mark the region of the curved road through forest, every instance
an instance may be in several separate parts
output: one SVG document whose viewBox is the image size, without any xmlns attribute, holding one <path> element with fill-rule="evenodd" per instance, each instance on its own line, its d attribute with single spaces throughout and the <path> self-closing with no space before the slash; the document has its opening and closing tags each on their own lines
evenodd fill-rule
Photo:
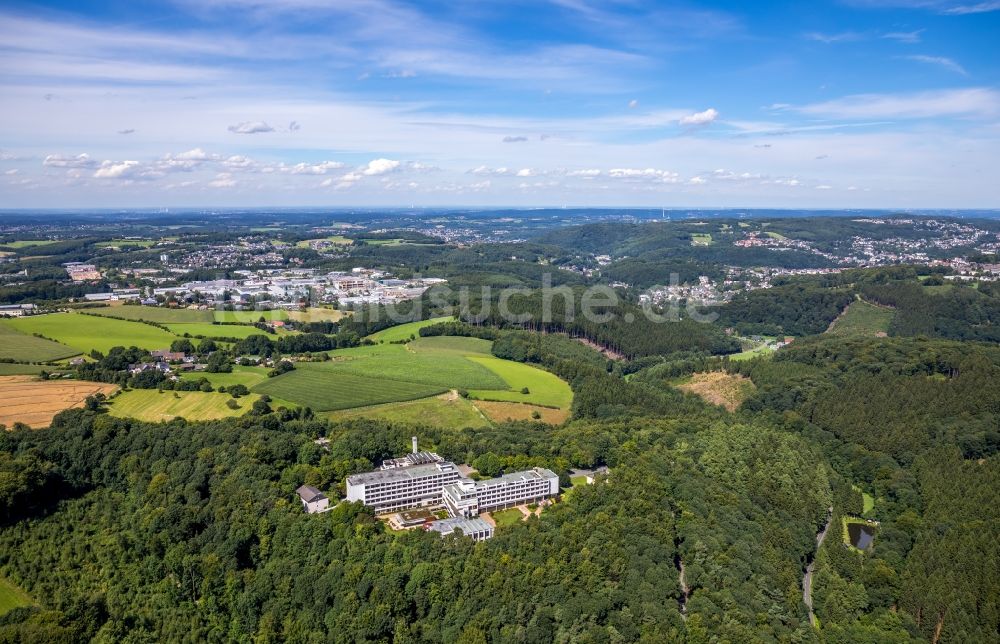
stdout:
<svg viewBox="0 0 1000 644">
<path fill-rule="evenodd" d="M 816 548 L 807 565 L 803 580 L 803 600 L 808 609 L 809 620 L 812 627 L 817 627 L 817 621 L 813 611 L 812 590 L 812 579 L 815 566 L 815 562 L 816 556 L 825 539 L 830 526 L 833 514 L 832 505 L 828 510 L 828 516 L 822 531 L 817 534 L 816 543 Z"/>
</svg>

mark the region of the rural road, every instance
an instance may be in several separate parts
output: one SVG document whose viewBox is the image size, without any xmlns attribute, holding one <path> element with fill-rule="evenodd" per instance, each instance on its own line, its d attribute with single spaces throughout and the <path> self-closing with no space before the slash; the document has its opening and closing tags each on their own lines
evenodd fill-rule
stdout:
<svg viewBox="0 0 1000 644">
<path fill-rule="evenodd" d="M 828 510 L 828 516 L 822 531 L 817 534 L 816 543 L 816 548 L 807 566 L 803 579 L 803 600 L 808 609 L 809 621 L 815 628 L 817 625 L 817 621 L 813 611 L 812 590 L 812 579 L 815 566 L 815 559 L 817 554 L 825 539 L 831 523 L 833 510 L 832 505 Z"/>
</svg>

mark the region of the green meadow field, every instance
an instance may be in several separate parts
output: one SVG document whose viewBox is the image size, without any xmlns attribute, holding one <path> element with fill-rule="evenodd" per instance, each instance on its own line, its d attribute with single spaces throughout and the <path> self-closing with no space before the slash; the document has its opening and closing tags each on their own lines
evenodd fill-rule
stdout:
<svg viewBox="0 0 1000 644">
<path fill-rule="evenodd" d="M 508 386 L 501 377 L 488 368 L 452 351 L 432 352 L 418 352 L 409 350 L 406 345 L 383 345 L 381 352 L 358 356 L 352 354 L 353 349 L 340 350 L 336 352 L 337 358 L 329 362 L 315 363 L 303 363 L 297 367 L 302 370 L 314 370 L 337 373 L 348 373 L 364 377 L 420 383 L 444 388 L 487 389 L 504 389 Z"/>
<path fill-rule="evenodd" d="M 151 325 L 113 318 L 73 313 L 54 313 L 6 320 L 2 323 L 25 334 L 38 333 L 75 349 L 74 353 L 87 352 L 94 349 L 106 354 L 113 346 L 135 346 L 150 350 L 167 349 L 176 336 Z"/>
<path fill-rule="evenodd" d="M 120 305 L 103 308 L 88 309 L 87 312 L 96 315 L 134 321 L 143 320 L 162 324 L 177 323 L 211 323 L 214 319 L 212 311 L 206 310 L 178 309 L 160 307 L 133 305 Z"/>
<path fill-rule="evenodd" d="M 509 385 L 509 390 L 496 390 L 470 389 L 470 396 L 484 400 L 516 402 L 565 409 L 572 404 L 573 393 L 568 384 L 553 374 L 533 366 L 489 356 L 470 356 L 469 359 L 488 368 L 502 378 Z M 521 390 L 527 386 L 529 394 L 522 394 Z"/>
<path fill-rule="evenodd" d="M 339 418 L 358 416 L 429 421 L 433 418 L 450 427 L 475 427 L 490 424 L 486 417 L 503 416 L 529 419 L 534 410 L 552 411 L 551 423 L 564 421 L 572 401 L 572 393 L 568 384 L 552 374 L 532 366 L 490 356 L 491 341 L 464 337 L 424 337 L 405 344 L 380 344 L 330 351 L 332 361 L 296 363 L 296 371 L 255 384 L 252 390 L 320 411 L 337 412 L 326 415 Z M 467 389 L 474 402 L 461 398 L 455 392 L 430 398 L 445 391 Z M 494 409 L 498 405 L 508 405 L 502 409 Z M 478 409 L 485 404 L 488 412 Z M 520 393 L 525 386 L 530 393 Z"/>
<path fill-rule="evenodd" d="M 268 380 L 253 387 L 253 392 L 282 399 L 304 407 L 310 407 L 315 411 L 327 411 L 424 398 L 445 392 L 448 388 L 420 383 L 399 381 L 376 377 L 366 377 L 343 372 L 299 368 L 293 371 Z"/>
<path fill-rule="evenodd" d="M 63 359 L 81 354 L 82 350 L 31 335 L 30 334 L 38 331 L 29 330 L 31 325 L 23 324 L 28 318 L 14 318 L 12 319 L 0 319 L 0 359 L 23 361 L 45 362 Z"/>
<path fill-rule="evenodd" d="M 245 415 L 259 396 L 253 394 L 236 399 L 240 409 L 230 409 L 226 402 L 233 399 L 228 393 L 180 392 L 143 389 L 124 392 L 114 397 L 109 406 L 109 414 L 116 417 L 125 417 L 152 422 L 167 421 L 179 416 L 191 421 L 208 420 Z"/>
<path fill-rule="evenodd" d="M 424 327 L 454 319 L 450 317 L 440 317 L 408 323 L 388 328 L 368 336 L 369 339 L 375 342 L 395 342 L 419 337 L 419 330 Z"/>
</svg>

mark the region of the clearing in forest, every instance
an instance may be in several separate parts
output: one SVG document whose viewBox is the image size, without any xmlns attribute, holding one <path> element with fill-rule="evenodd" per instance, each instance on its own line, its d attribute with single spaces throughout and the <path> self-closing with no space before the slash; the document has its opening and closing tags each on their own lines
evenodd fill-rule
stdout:
<svg viewBox="0 0 1000 644">
<path fill-rule="evenodd" d="M 530 420 L 555 425 L 565 422 L 569 417 L 570 413 L 568 408 L 560 409 L 523 403 L 477 400 L 472 404 L 491 420 L 495 422 L 501 422 L 523 420 Z M 533 418 L 536 411 L 540 418 Z"/>
<path fill-rule="evenodd" d="M 835 319 L 826 333 L 843 336 L 873 336 L 884 335 L 887 331 L 895 313 L 893 309 L 879 306 L 860 300 L 856 300 L 849 305 L 842 314 Z"/>
<path fill-rule="evenodd" d="M 384 329 L 366 337 L 374 342 L 397 342 L 406 340 L 415 339 L 420 337 L 419 330 L 424 327 L 453 320 L 455 318 L 449 317 L 439 317 L 402 324 Z"/>
<path fill-rule="evenodd" d="M 76 407 L 82 407 L 86 397 L 100 392 L 109 395 L 118 389 L 117 385 L 75 380 L 55 380 L 41 381 L 29 376 L 0 376 L 0 401 L 4 401 L 0 408 L 0 424 L 10 427 L 17 421 L 34 428 L 48 426 L 55 415 L 64 410 Z"/>
<path fill-rule="evenodd" d="M 15 608 L 30 606 L 34 604 L 32 598 L 19 587 L 4 578 L 0 577 L 0 617 Z"/>
<path fill-rule="evenodd" d="M 721 372 L 694 373 L 686 382 L 676 385 L 679 389 L 697 395 L 710 404 L 723 406 L 729 411 L 733 411 L 749 397 L 755 391 L 756 387 L 750 379 L 740 375 Z"/>
</svg>

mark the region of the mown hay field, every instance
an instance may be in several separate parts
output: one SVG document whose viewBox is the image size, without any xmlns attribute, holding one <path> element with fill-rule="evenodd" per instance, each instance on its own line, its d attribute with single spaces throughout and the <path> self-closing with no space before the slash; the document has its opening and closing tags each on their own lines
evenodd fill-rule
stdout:
<svg viewBox="0 0 1000 644">
<path fill-rule="evenodd" d="M 55 415 L 64 410 L 82 406 L 86 397 L 100 392 L 108 396 L 119 388 L 112 384 L 72 380 L 60 380 L 38 381 L 33 376 L 0 376 L 0 424 L 10 427 L 17 421 L 35 428 L 48 426 Z"/>
<path fill-rule="evenodd" d="M 573 394 L 568 384 L 553 374 L 533 366 L 490 356 L 469 356 L 468 360 L 478 363 L 491 370 L 503 379 L 507 386 L 498 391 L 494 388 L 484 389 L 470 388 L 470 394 L 477 399 L 524 403 L 557 408 L 568 409 L 572 403 Z M 523 388 L 529 389 L 527 394 L 520 393 Z"/>
<path fill-rule="evenodd" d="M 448 317 L 441 317 L 407 323 L 391 327 L 367 336 L 371 340 L 375 342 L 396 342 L 411 339 L 420 338 L 419 330 L 424 327 L 452 320 L 454 318 Z"/>
<path fill-rule="evenodd" d="M 255 401 L 259 399 L 258 395 L 252 394 L 235 399 L 240 408 L 232 409 L 227 405 L 229 400 L 234 400 L 229 394 L 180 391 L 163 391 L 144 389 L 124 392 L 114 398 L 108 408 L 110 416 L 125 417 L 151 422 L 169 421 L 176 417 L 182 417 L 190 421 L 214 420 L 221 418 L 240 416 L 248 412 Z"/>
<path fill-rule="evenodd" d="M 329 412 L 324 415 L 333 420 L 356 418 L 376 418 L 396 422 L 412 424 L 420 424 L 458 429 L 469 427 L 476 428 L 490 426 L 490 422 L 471 402 L 452 393 L 410 401 L 393 403 Z"/>
</svg>

